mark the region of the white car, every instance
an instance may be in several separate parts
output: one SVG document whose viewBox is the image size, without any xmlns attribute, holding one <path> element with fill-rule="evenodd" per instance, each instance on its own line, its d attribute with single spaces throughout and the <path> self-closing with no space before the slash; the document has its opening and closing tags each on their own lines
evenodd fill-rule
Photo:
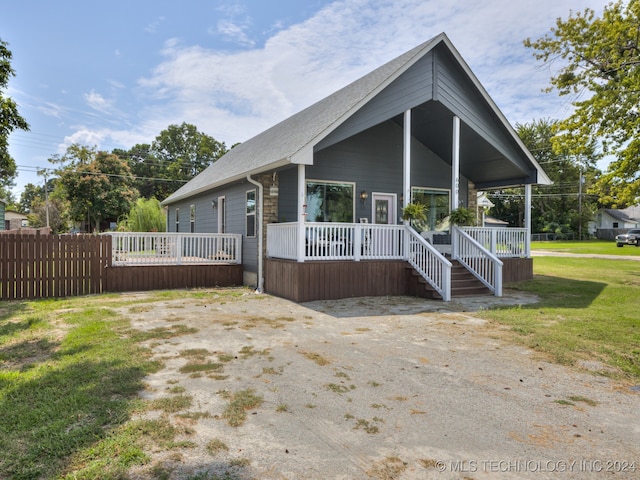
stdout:
<svg viewBox="0 0 640 480">
<path fill-rule="evenodd" d="M 622 247 L 625 245 L 635 245 L 636 247 L 640 246 L 640 229 L 632 229 L 627 232 L 628 233 L 617 235 L 615 239 L 617 247 Z"/>
</svg>

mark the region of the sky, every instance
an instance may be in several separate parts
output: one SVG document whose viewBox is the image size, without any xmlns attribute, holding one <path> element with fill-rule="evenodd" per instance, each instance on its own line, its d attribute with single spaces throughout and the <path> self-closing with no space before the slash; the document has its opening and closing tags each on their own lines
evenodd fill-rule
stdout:
<svg viewBox="0 0 640 480">
<path fill-rule="evenodd" d="M 17 200 L 27 183 L 43 185 L 45 179 L 35 171 L 53 166 L 47 160 L 75 142 L 107 151 L 151 142 L 164 128 L 186 122 L 229 146 L 244 141 L 328 95 L 397 56 L 444 31 L 512 125 L 528 123 L 538 119 L 562 119 L 571 112 L 571 98 L 543 92 L 558 65 L 542 65 L 523 44 L 525 38 L 537 39 L 549 33 L 557 18 L 567 19 L 571 11 L 593 8 L 599 16 L 609 0 L 263 0 L 138 0 L 99 2 L 76 0 L 26 0 L 5 2 L 0 10 L 0 39 L 8 43 L 15 75 L 4 94 L 17 101 L 20 113 L 30 125 L 30 132 L 14 132 L 10 137 L 10 153 L 19 167 L 14 194 Z"/>
</svg>

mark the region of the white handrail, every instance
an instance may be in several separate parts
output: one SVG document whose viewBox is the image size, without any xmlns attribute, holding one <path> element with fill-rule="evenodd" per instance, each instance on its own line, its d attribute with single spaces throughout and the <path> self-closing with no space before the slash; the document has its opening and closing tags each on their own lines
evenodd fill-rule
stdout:
<svg viewBox="0 0 640 480">
<path fill-rule="evenodd" d="M 452 245 L 453 249 L 452 258 L 459 261 L 468 270 L 494 293 L 495 296 L 502 296 L 502 269 L 503 263 L 498 257 L 487 250 L 469 234 L 456 226 L 452 226 Z"/>
<path fill-rule="evenodd" d="M 500 258 L 526 258 L 530 256 L 530 252 L 527 251 L 527 238 L 528 232 L 526 228 L 516 228 L 510 227 L 506 228 L 492 227 L 461 227 L 461 229 L 467 233 L 486 249 L 495 255 Z"/>
<path fill-rule="evenodd" d="M 444 301 L 450 301 L 451 297 L 451 270 L 452 264 L 421 236 L 410 227 L 406 226 L 406 232 L 407 244 L 405 249 L 407 260 L 412 266 L 442 297 Z"/>
<path fill-rule="evenodd" d="M 112 236 L 112 262 L 113 266 L 136 265 L 169 265 L 214 263 L 237 264 L 242 263 L 242 235 L 234 234 L 163 233 L 151 232 L 109 232 L 104 234 Z"/>
</svg>

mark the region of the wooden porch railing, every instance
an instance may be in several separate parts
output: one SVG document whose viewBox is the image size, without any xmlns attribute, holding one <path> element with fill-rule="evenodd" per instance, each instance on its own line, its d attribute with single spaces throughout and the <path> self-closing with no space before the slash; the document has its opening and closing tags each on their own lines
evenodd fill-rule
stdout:
<svg viewBox="0 0 640 480">
<path fill-rule="evenodd" d="M 463 265 L 477 278 L 493 292 L 495 296 L 502 296 L 502 270 L 503 262 L 495 255 L 487 250 L 477 241 L 466 232 L 459 228 L 453 225 L 452 230 L 452 258 L 459 261 Z"/>
<path fill-rule="evenodd" d="M 112 232 L 105 234 L 112 237 L 112 266 L 137 265 L 172 265 L 217 263 L 238 264 L 242 263 L 242 235 L 232 234 L 199 234 L 193 233 L 185 234 L 179 233 Z"/>
</svg>

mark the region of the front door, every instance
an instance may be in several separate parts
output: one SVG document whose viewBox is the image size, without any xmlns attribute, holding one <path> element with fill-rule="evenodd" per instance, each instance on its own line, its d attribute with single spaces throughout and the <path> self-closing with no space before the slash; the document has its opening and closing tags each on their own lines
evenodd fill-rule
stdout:
<svg viewBox="0 0 640 480">
<path fill-rule="evenodd" d="M 372 205 L 373 211 L 372 213 L 373 223 L 378 224 L 396 224 L 396 194 L 378 193 L 372 193 Z"/>
</svg>

